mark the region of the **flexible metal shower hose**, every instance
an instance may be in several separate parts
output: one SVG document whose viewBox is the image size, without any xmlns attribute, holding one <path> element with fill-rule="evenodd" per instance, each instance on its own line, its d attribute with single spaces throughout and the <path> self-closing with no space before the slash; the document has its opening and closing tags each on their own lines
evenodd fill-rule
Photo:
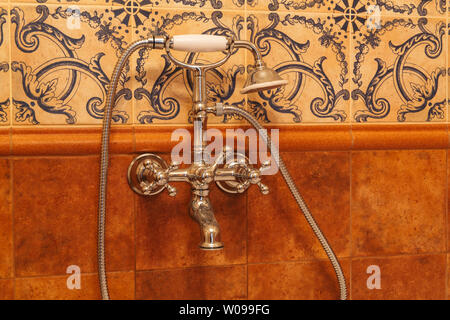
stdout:
<svg viewBox="0 0 450 320">
<path fill-rule="evenodd" d="M 305 202 L 297 188 L 292 178 L 279 153 L 277 146 L 272 145 L 271 140 L 263 126 L 248 112 L 240 108 L 227 105 L 222 106 L 224 107 L 218 107 L 216 115 L 221 115 L 222 113 L 231 114 L 237 114 L 242 116 L 256 129 L 257 129 L 261 137 L 269 148 L 272 155 L 276 162 L 283 177 L 298 205 L 327 255 L 331 263 L 336 274 L 340 290 L 340 300 L 347 300 L 347 290 L 345 278 L 338 260 L 327 240 L 308 208 Z"/>
<path fill-rule="evenodd" d="M 131 54 L 142 47 L 153 46 L 154 42 L 153 38 L 136 41 L 130 45 L 120 57 L 115 66 L 107 95 L 104 114 L 101 153 L 99 192 L 98 215 L 98 269 L 101 294 L 103 300 L 110 300 L 108 289 L 106 272 L 105 253 L 105 229 L 106 207 L 107 185 L 107 181 L 109 162 L 109 144 L 112 110 L 115 103 L 115 96 L 118 83 L 123 69 L 127 61 Z"/>
</svg>

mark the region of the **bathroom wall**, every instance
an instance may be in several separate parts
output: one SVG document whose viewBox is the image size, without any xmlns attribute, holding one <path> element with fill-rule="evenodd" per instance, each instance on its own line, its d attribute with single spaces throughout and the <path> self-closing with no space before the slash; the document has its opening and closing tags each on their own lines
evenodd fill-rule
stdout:
<svg viewBox="0 0 450 320">
<path fill-rule="evenodd" d="M 210 99 L 246 108 L 271 128 L 280 128 L 280 147 L 287 164 L 312 211 L 340 259 L 352 299 L 449 299 L 449 265 L 448 173 L 449 123 L 448 2 L 437 0 L 356 1 L 168 0 L 153 1 L 85 0 L 73 1 L 57 0 L 0 1 L 0 299 L 99 299 L 96 269 L 96 240 L 99 152 L 103 102 L 115 61 L 129 43 L 153 34 L 211 33 L 251 40 L 261 48 L 267 64 L 291 82 L 283 89 L 246 96 L 240 94 L 252 56 L 245 52 L 236 52 L 227 64 L 207 76 Z M 264 197 L 255 187 L 242 195 L 226 195 L 215 186 L 211 196 L 226 248 L 221 252 L 198 251 L 199 229 L 187 214 L 189 187 L 179 183 L 176 199 L 164 193 L 152 198 L 140 198 L 128 188 L 125 171 L 135 155 L 149 150 L 169 159 L 172 130 L 189 125 L 190 77 L 167 60 L 163 51 L 142 50 L 133 55 L 121 81 L 114 116 L 107 224 L 107 258 L 111 295 L 115 299 L 338 299 L 338 290 L 333 270 L 279 175 L 265 178 L 272 192 Z M 67 267 L 75 265 L 81 269 L 81 289 L 67 289 Z M 177 54 L 178 58 L 201 62 L 219 59 L 221 54 Z M 244 126 L 239 118 L 221 118 L 209 121 L 220 128 Z M 374 268 L 381 272 L 380 288 L 371 288 Z"/>
</svg>

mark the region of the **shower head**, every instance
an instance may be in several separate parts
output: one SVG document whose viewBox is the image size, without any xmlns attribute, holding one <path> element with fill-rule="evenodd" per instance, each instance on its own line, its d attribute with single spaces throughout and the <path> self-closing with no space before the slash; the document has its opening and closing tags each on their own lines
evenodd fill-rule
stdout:
<svg viewBox="0 0 450 320">
<path fill-rule="evenodd" d="M 243 89 L 241 91 L 242 94 L 246 94 L 258 91 L 267 90 L 280 87 L 286 85 L 289 81 L 282 79 L 278 73 L 272 69 L 267 67 L 263 61 L 261 52 L 255 44 L 251 42 L 243 40 L 235 40 L 232 45 L 236 48 L 244 48 L 252 52 L 255 64 L 249 67 L 249 74 L 246 82 Z"/>
<path fill-rule="evenodd" d="M 267 67 L 264 63 L 261 63 L 251 69 L 244 87 L 241 91 L 242 94 L 246 94 L 258 91 L 267 90 L 280 87 L 285 85 L 289 82 L 281 78 L 279 74 L 272 69 Z"/>
</svg>

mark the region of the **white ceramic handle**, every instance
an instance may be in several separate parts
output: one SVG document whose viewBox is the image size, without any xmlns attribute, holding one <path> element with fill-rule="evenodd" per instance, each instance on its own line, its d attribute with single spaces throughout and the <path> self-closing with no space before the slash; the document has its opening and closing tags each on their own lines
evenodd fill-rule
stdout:
<svg viewBox="0 0 450 320">
<path fill-rule="evenodd" d="M 191 34 L 187 35 L 177 35 L 172 37 L 172 49 L 180 51 L 195 52 L 206 52 L 223 51 L 228 48 L 228 41 L 227 37 L 223 36 L 210 35 L 198 34 Z"/>
</svg>

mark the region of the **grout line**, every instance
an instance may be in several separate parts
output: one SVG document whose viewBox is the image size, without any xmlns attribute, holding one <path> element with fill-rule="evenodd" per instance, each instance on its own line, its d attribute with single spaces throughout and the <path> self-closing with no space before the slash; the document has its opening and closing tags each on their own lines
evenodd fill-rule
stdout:
<svg viewBox="0 0 450 320">
<path fill-rule="evenodd" d="M 340 17 L 343 13 L 335 11 L 315 11 L 314 9 L 311 11 L 289 10 L 287 9 L 277 9 L 276 11 L 272 11 L 267 9 L 250 9 L 249 12 L 253 14 L 271 14 L 276 13 L 280 15 L 296 14 L 300 14 L 304 16 L 323 15 L 333 16 L 339 15 Z M 420 19 L 424 17 L 434 19 L 441 19 L 445 20 L 446 19 L 445 15 L 430 15 L 422 16 L 418 14 L 402 15 L 404 14 L 397 14 L 389 12 L 381 12 L 381 17 L 384 17 L 392 19 Z M 359 13 L 355 15 L 358 17 L 368 17 L 368 13 Z M 226 11 L 232 11 L 236 12 L 236 9 L 226 9 Z M 222 11 L 222 9 L 217 9 L 215 10 Z"/>
<path fill-rule="evenodd" d="M 12 29 L 11 24 L 11 5 L 9 0 L 8 3 L 8 20 L 7 24 L 8 30 L 8 39 L 7 39 L 9 54 L 9 60 L 8 58 L 9 64 L 8 72 L 9 76 L 9 93 L 10 97 L 9 108 L 10 123 L 9 126 L 12 127 L 13 125 L 13 120 L 14 114 L 13 116 L 14 111 L 13 102 L 12 83 L 13 85 L 12 76 L 12 72 L 11 68 L 12 64 L 12 38 L 13 38 L 11 33 Z"/>
<path fill-rule="evenodd" d="M 134 94 L 135 86 L 134 78 L 135 70 L 133 69 L 133 65 L 131 57 L 129 57 L 128 61 L 130 72 L 130 83 L 132 95 L 131 108 L 131 119 L 130 123 L 133 127 L 132 128 L 132 150 L 134 153 L 136 149 L 135 126 L 134 128 L 135 120 L 135 116 L 136 102 L 134 98 Z M 134 231 L 134 242 L 133 240 L 134 246 L 134 300 L 136 300 L 137 294 L 137 247 L 137 201 L 138 199 L 133 192 L 133 201 Z M 138 39 L 135 34 L 135 26 L 129 26 L 129 30 L 131 35 L 131 43 Z M 132 2 L 132 8 L 136 7 L 136 2 Z"/>
<path fill-rule="evenodd" d="M 348 68 L 349 72 L 349 88 L 350 92 L 349 103 L 349 110 L 350 108 L 349 115 L 349 121 L 350 129 L 351 143 L 350 150 L 354 150 L 354 141 L 355 139 L 353 131 L 353 112 L 354 104 L 351 92 L 353 87 L 352 76 L 352 72 L 353 68 L 352 67 L 354 63 L 353 58 L 353 54 L 354 50 L 353 45 L 353 39 L 351 35 L 349 38 L 349 45 L 350 47 L 348 48 L 349 62 Z"/>
<path fill-rule="evenodd" d="M 348 300 L 352 300 L 352 284 L 353 280 L 352 267 L 353 246 L 352 227 L 352 168 L 352 151 L 354 147 L 353 121 L 353 101 L 351 93 L 353 86 L 352 78 L 353 52 L 353 38 L 351 35 L 349 38 L 349 46 L 348 50 L 349 60 L 349 64 L 348 68 L 349 72 L 349 87 L 350 93 L 349 102 L 349 116 L 351 143 L 349 153 L 349 216 L 349 231 L 350 253 L 349 268 L 348 291 Z"/>
<path fill-rule="evenodd" d="M 137 204 L 138 198 L 133 192 L 133 203 L 134 223 L 134 299 L 136 300 L 137 280 Z"/>
<path fill-rule="evenodd" d="M 131 102 L 131 119 L 130 124 L 135 126 L 136 112 L 135 110 L 137 106 L 136 100 L 134 97 L 134 93 L 136 89 L 135 74 L 136 70 L 134 69 L 133 68 L 133 62 L 131 62 L 136 60 L 136 57 L 132 58 L 134 54 L 135 56 L 139 51 L 140 50 L 136 51 L 128 58 L 128 62 L 130 70 L 130 84 L 129 82 L 131 93 L 132 93 Z M 135 35 L 135 30 L 137 30 L 137 26 L 131 26 L 130 25 L 129 30 L 131 34 L 131 43 L 133 43 L 139 39 L 139 35 L 138 37 L 136 33 Z M 132 3 L 132 7 L 134 8 L 135 4 L 134 0 Z M 133 136 L 134 134 L 134 129 L 133 131 Z"/>
<path fill-rule="evenodd" d="M 404 258 L 408 258 L 428 256 L 444 255 L 448 254 L 445 252 L 431 252 L 427 253 L 419 253 L 413 254 L 415 253 L 395 254 L 388 254 L 380 256 L 338 256 L 338 260 L 357 260 L 380 259 L 385 259 Z M 330 260 L 326 257 L 315 258 L 314 257 L 308 258 L 292 260 L 283 260 L 269 261 L 253 262 L 249 262 L 249 265 L 274 264 L 291 263 L 300 263 L 323 262 Z"/>
<path fill-rule="evenodd" d="M 137 234 L 136 227 L 137 223 L 136 214 L 136 198 L 133 194 L 134 199 L 133 203 L 134 219 L 134 299 L 136 299 L 137 281 L 136 277 L 137 273 L 136 267 L 137 261 L 137 244 L 136 246 L 137 240 Z"/>
<path fill-rule="evenodd" d="M 248 193 L 247 191 L 245 195 L 246 207 L 246 286 L 247 300 L 249 296 L 249 272 L 248 268 L 249 260 L 248 258 L 249 254 L 249 240 L 248 242 L 249 235 L 249 231 L 248 233 L 249 227 L 248 229 L 249 223 L 249 218 L 248 214 L 249 210 L 248 211 L 249 204 L 249 200 Z"/>
<path fill-rule="evenodd" d="M 447 79 L 449 78 L 450 78 L 449 69 L 449 54 L 448 50 L 450 38 L 449 33 L 450 32 L 449 27 L 449 22 L 450 22 L 448 10 L 450 10 L 450 9 L 447 9 L 446 28 L 446 33 L 447 45 L 446 56 L 447 60 L 446 61 L 446 65 Z M 448 124 L 449 120 L 449 98 L 450 100 L 449 93 L 449 89 L 450 91 L 449 85 L 450 81 L 448 79 L 447 81 L 446 94 L 447 117 L 446 121 Z"/>
<path fill-rule="evenodd" d="M 449 184 L 448 178 L 449 174 L 448 165 L 448 151 L 447 149 L 446 156 L 446 171 L 445 169 L 446 175 L 446 186 L 445 188 L 446 192 L 445 196 L 446 204 L 445 202 L 446 207 L 445 218 L 445 227 L 444 225 L 446 244 L 446 251 L 448 252 L 448 234 L 449 232 L 448 227 L 449 223 L 448 216 L 448 199 L 449 201 L 448 194 L 449 191 L 448 186 L 448 182 Z M 446 299 L 449 295 L 448 286 L 448 282 L 449 277 L 448 272 L 449 267 L 448 262 L 448 253 L 447 253 L 446 257 L 445 270 L 445 287 Z"/>
<path fill-rule="evenodd" d="M 107 9 L 119 9 L 123 8 L 123 5 L 113 4 L 105 4 L 83 3 L 78 2 L 72 3 L 68 2 L 66 3 L 49 3 L 27 2 L 11 2 L 11 7 L 25 7 L 32 8 L 43 5 L 50 8 L 55 7 L 60 7 L 64 8 L 72 6 L 84 7 L 87 10 L 92 10 L 96 8 Z M 229 8 L 223 9 L 205 8 L 191 7 L 185 8 L 181 7 L 177 7 L 159 6 L 155 7 L 149 6 L 145 6 L 143 7 L 152 11 L 164 11 L 168 13 L 180 13 L 180 11 L 187 12 L 202 12 L 206 13 L 221 12 L 229 15 L 233 14 L 236 16 L 241 14 L 246 11 L 241 8 Z M 135 7 L 133 2 L 132 7 Z"/>
<path fill-rule="evenodd" d="M 14 176 L 14 161 L 11 159 L 9 159 L 10 171 L 10 213 L 12 221 L 11 230 L 12 228 L 12 276 L 14 277 L 13 288 L 13 296 L 15 299 L 16 293 L 16 280 L 15 282 L 16 274 L 16 264 L 15 243 L 15 225 L 14 204 L 14 180 L 13 182 Z"/>
<path fill-rule="evenodd" d="M 13 152 L 13 140 L 12 127 L 10 127 L 9 130 L 8 134 L 9 140 L 9 152 L 8 156 L 12 156 Z"/>
<path fill-rule="evenodd" d="M 146 8 L 157 10 L 178 11 L 182 10 L 189 11 L 218 11 L 235 13 L 240 12 L 262 13 L 271 14 L 269 13 L 287 14 L 291 14 L 299 12 L 294 10 L 284 9 L 282 7 L 275 11 L 273 11 L 266 9 L 262 9 L 248 8 L 247 5 L 240 7 L 237 6 L 233 7 L 216 9 L 211 7 L 204 8 L 199 7 L 166 6 L 162 5 L 160 6 L 147 6 Z M 46 5 L 47 6 L 59 6 L 64 5 L 69 6 L 74 4 L 68 3 L 61 4 L 56 2 L 44 4 L 30 1 L 20 2 L 9 1 L 10 4 L 14 5 L 23 6 L 23 5 L 30 6 Z M 418 14 L 413 14 L 405 16 L 401 14 L 397 14 L 390 12 L 383 12 L 380 14 L 384 17 L 393 18 L 412 18 L 419 19 L 424 17 Z M 84 3 L 79 3 L 78 1 L 77 6 L 96 7 L 119 8 L 123 8 L 123 5 L 113 3 L 108 5 L 104 4 Z M 331 15 L 342 14 L 334 11 L 317 11 L 314 9 L 311 11 L 300 11 L 301 14 L 306 15 Z M 427 15 L 426 18 L 441 19 L 446 19 L 445 15 Z M 358 13 L 357 17 L 367 17 L 367 13 Z"/>
<path fill-rule="evenodd" d="M 248 264 L 249 248 L 248 244 L 249 234 L 248 230 L 249 222 L 248 209 L 249 205 L 249 201 L 248 192 L 245 193 L 246 213 L 246 299 L 249 300 L 249 269 Z M 247 5 L 248 7 L 247 1 L 245 1 L 244 6 L 244 21 L 245 25 L 244 32 L 244 39 L 248 41 L 248 23 L 247 25 L 248 17 L 248 10 Z M 246 49 L 244 56 L 244 77 L 247 78 L 247 65 L 248 63 L 247 61 L 248 53 Z M 244 95 L 244 108 L 248 111 L 248 95 Z"/>
<path fill-rule="evenodd" d="M 449 272 L 450 267 L 449 264 L 449 253 L 450 247 L 449 240 L 449 227 L 450 223 L 449 216 L 449 208 L 448 204 L 449 200 L 449 164 L 449 152 L 447 147 L 446 158 L 446 212 L 446 221 L 445 225 L 446 235 L 446 245 L 447 253 L 445 267 L 446 265 L 445 274 L 445 287 L 446 299 L 449 299 L 450 295 L 449 288 L 449 281 L 450 283 Z M 449 12 L 447 7 L 446 22 L 446 37 L 447 41 L 446 60 L 446 66 L 447 78 L 448 80 L 450 76 L 449 71 L 449 54 L 448 50 L 449 42 Z M 450 81 L 447 80 L 446 93 L 447 119 L 447 134 L 449 138 L 449 147 L 450 145 L 450 137 L 448 121 L 449 121 L 449 85 Z"/>
<path fill-rule="evenodd" d="M 382 259 L 405 258 L 422 257 L 427 256 L 446 255 L 446 252 L 436 252 L 432 253 L 406 254 L 401 254 L 378 256 L 372 256 L 350 257 L 339 257 L 340 260 L 344 261 L 372 259 Z M 236 264 L 210 265 L 194 265 L 186 267 L 177 267 L 146 269 L 136 270 L 137 273 L 142 272 L 165 272 L 181 270 L 189 269 L 206 268 L 220 268 L 242 266 L 246 266 L 246 263 L 238 263 Z M 285 260 L 277 261 L 251 262 L 248 263 L 248 266 L 254 265 L 277 264 L 294 264 L 299 263 L 306 264 L 304 263 L 325 262 L 329 262 L 329 258 L 326 257 L 322 258 L 309 258 L 297 260 L 283 261 Z"/>
<path fill-rule="evenodd" d="M 14 280 L 18 279 L 19 280 L 44 279 L 43 278 L 49 279 L 62 278 L 67 278 L 68 274 L 58 274 L 54 275 L 43 275 L 23 276 L 19 276 L 14 278 Z M 134 271 L 132 270 L 122 270 L 120 271 L 109 271 L 108 270 L 107 275 L 121 274 L 130 273 Z M 79 275 L 84 276 L 98 276 L 98 272 L 83 272 Z M 8 279 L 11 280 L 13 279 Z"/>
<path fill-rule="evenodd" d="M 209 265 L 199 265 L 184 267 L 163 268 L 149 269 L 136 270 L 136 273 L 159 272 L 165 272 L 211 268 L 223 268 L 244 267 L 248 266 L 244 263 L 239 263 L 237 264 Z M 435 253 L 429 253 L 413 254 L 377 256 L 355 257 L 341 257 L 340 260 L 345 261 L 349 261 L 359 259 L 378 259 L 401 258 L 418 257 L 442 255 L 448 256 L 445 252 L 439 252 Z M 329 262 L 329 258 L 318 258 L 316 259 L 295 260 L 289 261 L 279 261 L 257 262 L 250 263 L 247 265 L 263 265 L 286 264 L 302 264 L 318 262 Z M 62 277 L 68 276 L 65 274 L 55 274 L 53 275 L 40 275 L 26 276 L 14 277 L 18 279 L 49 278 Z M 129 273 L 134 271 L 132 270 L 120 270 L 116 271 L 111 271 L 107 273 L 109 274 Z M 85 272 L 81 275 L 97 275 L 97 272 Z"/>
<path fill-rule="evenodd" d="M 386 121 L 384 122 L 369 122 L 365 123 L 337 122 L 305 122 L 297 123 L 275 122 L 270 123 L 271 127 L 277 126 L 278 127 L 295 127 L 300 128 L 319 127 L 324 126 L 329 127 L 333 126 L 340 127 L 350 127 L 354 124 L 365 127 L 389 126 L 389 125 L 398 127 L 405 126 L 438 126 L 447 125 L 447 122 L 441 121 L 425 122 L 427 121 L 408 121 L 402 122 Z M 29 129 L 31 130 L 39 128 L 54 129 L 76 129 L 83 128 L 102 129 L 102 122 L 97 123 L 79 123 L 72 125 L 62 124 L 40 124 L 36 125 L 28 124 L 15 124 L 12 126 L 16 129 Z M 148 127 L 148 124 L 135 123 L 121 124 L 116 124 L 112 123 L 112 129 L 119 128 L 130 128 L 134 127 L 139 128 L 143 128 Z M 153 126 L 153 128 L 175 127 L 187 127 L 186 123 L 180 123 L 158 123 Z M 237 126 L 242 124 L 240 123 L 232 123 L 228 124 L 216 123 L 211 123 L 211 126 L 222 128 L 231 126 Z"/>
<path fill-rule="evenodd" d="M 209 265 L 197 265 L 181 267 L 164 268 L 146 269 L 137 270 L 136 272 L 138 273 L 151 272 L 167 272 L 176 271 L 189 270 L 196 269 L 217 268 L 227 268 L 240 267 L 244 267 L 248 266 L 244 263 L 237 263 L 235 264 L 229 264 Z"/>
<path fill-rule="evenodd" d="M 135 153 L 136 153 L 136 131 L 134 127 L 132 129 L 132 152 Z"/>
<path fill-rule="evenodd" d="M 352 164 L 352 151 L 349 151 L 349 212 L 349 234 L 350 250 L 349 275 L 350 279 L 348 281 L 349 295 L 351 301 L 352 283 L 353 282 L 352 275 L 352 263 L 353 249 L 352 218 Z"/>
</svg>

